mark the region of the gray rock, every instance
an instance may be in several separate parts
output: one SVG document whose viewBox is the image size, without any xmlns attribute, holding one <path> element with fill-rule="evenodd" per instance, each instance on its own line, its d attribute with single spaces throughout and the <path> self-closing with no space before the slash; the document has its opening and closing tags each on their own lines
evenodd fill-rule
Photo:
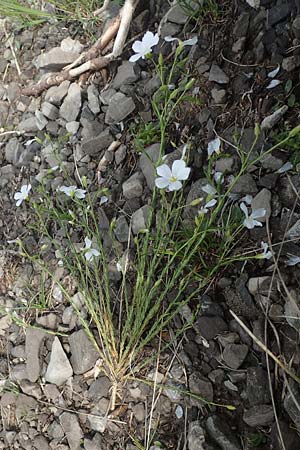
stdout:
<svg viewBox="0 0 300 450">
<path fill-rule="evenodd" d="M 287 234 L 287 238 L 295 240 L 295 239 L 298 240 L 300 239 L 300 219 L 298 219 L 294 225 L 288 230 Z"/>
<path fill-rule="evenodd" d="M 40 450 L 51 450 L 51 447 L 50 447 L 46 438 L 47 437 L 41 436 L 43 435 L 39 435 L 34 438 L 33 443 L 34 448 Z"/>
<path fill-rule="evenodd" d="M 90 109 L 95 115 L 99 113 L 100 111 L 99 91 L 98 91 L 97 87 L 93 84 L 91 85 L 89 85 L 87 89 L 88 100 L 88 104 Z"/>
<path fill-rule="evenodd" d="M 123 160 L 125 159 L 126 155 L 127 148 L 124 144 L 120 145 L 120 146 L 115 153 L 115 161 L 117 165 L 120 165 Z"/>
<path fill-rule="evenodd" d="M 62 40 L 60 46 L 61 49 L 65 52 L 72 53 L 76 53 L 80 54 L 83 51 L 84 47 L 78 40 L 74 40 L 70 37 L 68 35 L 68 37 Z"/>
<path fill-rule="evenodd" d="M 87 450 L 103 450 L 102 443 L 102 439 L 100 434 L 98 433 L 96 433 L 93 438 L 94 439 L 84 439 L 84 449 Z"/>
<path fill-rule="evenodd" d="M 105 117 L 105 123 L 110 124 L 114 124 L 118 123 L 122 121 L 132 113 L 135 109 L 135 104 L 132 98 L 127 96 L 120 92 L 118 92 L 111 98 Z"/>
<path fill-rule="evenodd" d="M 245 284 L 248 278 L 243 276 L 245 275 L 241 275 L 235 282 L 235 290 L 229 287 L 224 290 L 224 294 L 226 301 L 227 306 L 234 311 L 237 315 L 249 318 L 257 317 L 258 312 L 253 300 Z"/>
<path fill-rule="evenodd" d="M 11 163 L 16 166 L 22 154 L 25 150 L 25 149 L 21 143 L 19 142 L 17 138 L 11 138 L 7 143 L 5 147 L 5 157 L 8 162 Z"/>
<path fill-rule="evenodd" d="M 45 96 L 45 100 L 57 106 L 60 106 L 63 99 L 67 94 L 70 85 L 70 81 L 66 80 L 65 80 L 58 86 L 54 86 L 50 87 Z"/>
<path fill-rule="evenodd" d="M 31 328 L 27 328 L 26 333 L 25 347 L 26 359 L 26 366 L 28 378 L 31 382 L 36 382 L 40 375 L 41 366 L 39 356 L 41 345 L 47 334 L 41 330 Z"/>
<path fill-rule="evenodd" d="M 39 131 L 39 129 L 37 125 L 37 121 L 35 116 L 31 116 L 26 119 L 23 120 L 18 124 L 17 129 L 26 133 L 27 134 L 31 134 L 33 135 Z"/>
<path fill-rule="evenodd" d="M 251 195 L 256 194 L 258 189 L 257 188 L 256 184 L 252 175 L 248 174 L 243 174 L 239 179 L 235 185 L 232 190 L 232 193 L 245 194 L 245 195 L 249 194 Z"/>
<path fill-rule="evenodd" d="M 272 424 L 272 423 L 274 419 L 274 411 L 272 405 L 256 405 L 244 412 L 243 416 L 243 420 L 246 424 L 250 426 L 250 427 L 265 426 Z"/>
<path fill-rule="evenodd" d="M 123 63 L 119 67 L 116 75 L 112 84 L 112 87 L 117 90 L 121 88 L 123 86 L 127 84 L 131 84 L 135 82 L 139 78 L 140 72 L 140 67 L 136 64 L 134 64 L 128 61 L 123 61 Z"/>
<path fill-rule="evenodd" d="M 16 402 L 15 416 L 18 421 L 24 421 L 25 418 L 32 417 L 33 414 L 35 414 L 36 410 L 38 404 L 36 400 L 29 396 L 22 394 L 18 394 Z"/>
<path fill-rule="evenodd" d="M 235 165 L 235 161 L 234 157 L 229 157 L 231 156 L 227 157 L 218 158 L 216 162 L 215 163 L 215 168 L 216 172 L 228 173 L 232 173 L 234 169 Z"/>
<path fill-rule="evenodd" d="M 80 86 L 76 83 L 72 83 L 69 87 L 67 96 L 65 98 L 59 112 L 60 116 L 68 122 L 75 121 L 80 111 L 81 105 L 81 90 Z"/>
<path fill-rule="evenodd" d="M 66 129 L 69 133 L 73 134 L 73 135 L 77 133 L 78 129 L 79 129 L 80 123 L 76 121 L 71 121 L 73 122 L 68 122 L 66 125 Z"/>
<path fill-rule="evenodd" d="M 294 450 L 298 448 L 299 442 L 299 436 L 297 432 L 290 427 L 287 423 L 282 420 L 274 421 L 272 426 L 270 435 L 271 441 L 271 448 L 275 450 L 282 450 L 282 442 L 284 442 L 284 450 Z"/>
<path fill-rule="evenodd" d="M 75 374 L 82 374 L 87 371 L 94 367 L 96 362 L 99 357 L 99 354 L 86 334 L 85 330 L 82 329 L 70 335 L 69 340 L 71 356 L 70 360 Z"/>
<path fill-rule="evenodd" d="M 49 313 L 39 317 L 37 317 L 36 322 L 38 324 L 45 328 L 55 330 L 57 327 L 58 321 L 58 317 L 57 315 L 53 313 Z"/>
<path fill-rule="evenodd" d="M 239 53 L 243 51 L 245 47 L 246 43 L 246 38 L 244 37 L 240 37 L 232 46 L 232 51 L 235 53 Z M 263 47 L 262 47 L 263 49 L 265 48 Z"/>
<path fill-rule="evenodd" d="M 291 9 L 290 5 L 286 4 L 282 4 L 277 6 L 273 6 L 268 12 L 267 18 L 269 27 L 273 27 L 273 26 L 287 18 L 291 13 Z"/>
<path fill-rule="evenodd" d="M 172 22 L 179 25 L 183 25 L 187 23 L 188 17 L 186 13 L 182 7 L 178 4 L 176 4 L 170 8 L 166 16 L 166 19 L 170 22 Z"/>
<path fill-rule="evenodd" d="M 103 150 L 107 149 L 114 140 L 114 138 L 111 134 L 108 128 L 102 132 L 95 137 L 93 137 L 89 139 L 84 140 L 82 143 L 82 150 L 84 154 L 93 155 L 97 154 Z"/>
<path fill-rule="evenodd" d="M 43 102 L 41 106 L 41 112 L 42 112 L 44 116 L 51 120 L 55 120 L 58 118 L 59 112 L 58 108 L 54 105 L 48 102 Z"/>
<path fill-rule="evenodd" d="M 266 169 L 269 169 L 274 171 L 279 169 L 283 164 L 283 160 L 279 157 L 270 153 L 262 157 L 260 161 L 261 165 Z"/>
<path fill-rule="evenodd" d="M 144 422 L 145 420 L 145 407 L 143 403 L 137 403 L 139 404 L 135 404 L 132 408 L 132 412 L 135 418 L 138 422 Z"/>
<path fill-rule="evenodd" d="M 70 450 L 81 450 L 81 441 L 83 437 L 83 433 L 79 424 L 77 415 L 67 412 L 63 412 L 59 418 L 61 426 L 66 436 Z"/>
<path fill-rule="evenodd" d="M 38 383 L 34 383 L 27 380 L 21 380 L 19 384 L 21 389 L 24 394 L 29 395 L 35 398 L 40 399 L 43 397 L 42 391 Z"/>
<path fill-rule="evenodd" d="M 88 416 L 88 423 L 92 430 L 102 433 L 104 432 L 107 426 L 108 419 L 107 418 L 107 414 L 109 407 L 109 402 L 106 398 L 102 398 L 94 408 L 92 408 L 91 413 L 92 415 Z"/>
<path fill-rule="evenodd" d="M 251 406 L 267 403 L 270 399 L 269 389 L 268 382 L 267 374 L 262 367 L 251 367 L 247 369 L 247 399 Z"/>
<path fill-rule="evenodd" d="M 119 216 L 117 219 L 115 224 L 114 233 L 116 237 L 119 242 L 127 242 L 129 237 L 129 227 L 126 219 L 125 216 Z"/>
<path fill-rule="evenodd" d="M 147 228 L 150 212 L 151 211 L 150 206 L 146 205 L 143 206 L 133 213 L 131 221 L 132 225 L 132 230 L 134 234 L 137 234 L 142 230 Z"/>
<path fill-rule="evenodd" d="M 111 100 L 117 92 L 115 89 L 110 88 L 102 92 L 101 93 L 99 96 L 101 102 L 105 105 L 109 105 L 111 101 Z"/>
<path fill-rule="evenodd" d="M 208 433 L 213 441 L 217 443 L 223 450 L 241 450 L 241 446 L 234 435 L 229 426 L 226 422 L 215 415 L 208 418 L 206 422 L 206 428 Z"/>
<path fill-rule="evenodd" d="M 213 88 L 211 91 L 211 93 L 213 100 L 215 104 L 221 104 L 225 102 L 226 100 L 226 90 L 222 89 Z"/>
<path fill-rule="evenodd" d="M 36 124 L 38 128 L 40 131 L 44 129 L 47 126 L 48 122 L 48 121 L 41 111 L 37 110 L 35 111 L 36 123 Z"/>
<path fill-rule="evenodd" d="M 294 34 L 294 36 L 298 39 L 300 39 L 300 15 L 298 15 L 293 21 L 292 26 L 292 30 Z"/>
<path fill-rule="evenodd" d="M 264 188 L 253 198 L 251 205 L 252 209 L 254 210 L 262 208 L 266 210 L 266 212 L 265 216 L 256 219 L 262 222 L 266 222 L 266 220 L 270 218 L 271 214 L 271 192 L 268 190 Z"/>
<path fill-rule="evenodd" d="M 300 55 L 295 55 L 283 59 L 282 64 L 282 69 L 288 72 L 290 72 L 294 70 L 300 66 Z"/>
<path fill-rule="evenodd" d="M 126 199 L 131 199 L 133 198 L 142 196 L 143 192 L 143 184 L 141 180 L 140 174 L 138 172 L 133 174 L 130 178 L 125 181 L 122 186 L 123 194 Z"/>
<path fill-rule="evenodd" d="M 250 14 L 245 12 L 244 12 L 239 15 L 237 20 L 235 23 L 233 30 L 233 35 L 236 37 L 245 37 L 247 34 L 249 24 Z"/>
<path fill-rule="evenodd" d="M 272 277 L 270 276 L 262 276 L 260 277 L 254 277 L 250 278 L 247 285 L 249 292 L 253 295 L 259 294 L 264 295 L 268 295 L 269 289 L 272 282 Z"/>
<path fill-rule="evenodd" d="M 144 153 L 142 153 L 140 157 L 139 166 L 146 180 L 148 186 L 152 191 L 155 185 L 156 171 L 156 166 L 159 159 L 160 153 L 160 144 L 155 143 L 145 149 Z"/>
<path fill-rule="evenodd" d="M 42 54 L 37 57 L 35 64 L 38 69 L 42 69 L 46 71 L 51 71 L 55 72 L 60 71 L 64 67 L 69 64 L 75 61 L 78 57 L 80 53 L 72 52 L 67 52 L 63 51 L 60 47 L 54 47 L 48 52 Z"/>
<path fill-rule="evenodd" d="M 218 65 L 214 64 L 212 64 L 209 74 L 209 81 L 211 81 L 215 82 L 219 84 L 225 84 L 229 83 L 229 78 L 225 73 Z"/>
<path fill-rule="evenodd" d="M 278 123 L 287 111 L 288 110 L 288 106 L 286 105 L 284 105 L 269 116 L 265 117 L 261 124 L 261 128 L 262 130 L 267 129 L 265 130 L 271 129 Z"/>
<path fill-rule="evenodd" d="M 243 344 L 228 344 L 225 348 L 223 352 L 223 359 L 226 365 L 233 369 L 237 369 L 241 366 L 245 359 L 247 355 L 249 350 L 247 345 Z"/>
<path fill-rule="evenodd" d="M 189 388 L 192 393 L 198 395 L 205 400 L 209 401 L 213 401 L 214 395 L 212 383 L 198 372 L 193 372 L 189 378 Z M 191 404 L 199 407 L 203 406 L 203 402 L 199 399 L 199 400 L 191 396 L 190 400 Z"/>
<path fill-rule="evenodd" d="M 197 331 L 204 339 L 209 340 L 214 339 L 217 335 L 226 331 L 228 331 L 228 327 L 226 323 L 222 318 L 217 316 L 213 317 L 212 317 L 203 316 L 198 318 L 194 325 L 194 327 Z"/>
<path fill-rule="evenodd" d="M 205 442 L 205 431 L 202 427 L 200 421 L 192 421 L 194 422 L 190 422 L 188 430 L 188 438 L 187 436 L 188 444 L 188 449 L 191 450 L 205 450 L 202 444 L 206 443 Z"/>
<path fill-rule="evenodd" d="M 161 85 L 161 81 L 158 75 L 155 75 L 147 81 L 144 85 L 144 94 L 147 96 L 151 96 Z"/>
<path fill-rule="evenodd" d="M 45 380 L 50 383 L 52 383 L 58 386 L 62 385 L 66 381 L 73 375 L 73 371 L 69 361 L 66 355 L 58 338 L 55 336 L 52 346 L 50 361 L 45 374 Z"/>
<path fill-rule="evenodd" d="M 81 134 L 82 140 L 83 141 L 85 141 L 98 136 L 98 135 L 104 131 L 104 124 L 100 122 L 98 121 L 100 120 L 94 120 L 86 119 L 81 116 L 80 118 L 80 122 L 82 126 Z M 110 131 L 108 130 L 106 128 L 106 131 Z"/>
<path fill-rule="evenodd" d="M 111 384 L 110 380 L 106 377 L 102 376 L 93 381 L 88 391 L 88 398 L 95 403 L 104 397 L 108 398 L 110 393 L 111 385 Z"/>
</svg>

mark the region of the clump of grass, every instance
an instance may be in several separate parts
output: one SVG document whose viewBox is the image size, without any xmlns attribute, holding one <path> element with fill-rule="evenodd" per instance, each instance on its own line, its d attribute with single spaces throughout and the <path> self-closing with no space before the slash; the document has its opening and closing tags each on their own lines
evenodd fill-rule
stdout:
<svg viewBox="0 0 300 450">
<path fill-rule="evenodd" d="M 4 17 L 9 17 L 20 22 L 25 26 L 34 26 L 54 18 L 53 14 L 48 12 L 47 11 L 36 7 L 32 7 L 32 3 L 28 1 L 12 0 L 0 0 L 0 15 Z M 93 20 L 92 12 L 97 9 L 102 2 L 95 0 L 52 0 L 49 4 L 55 8 L 55 18 L 58 20 L 63 20 L 85 22 Z"/>
<path fill-rule="evenodd" d="M 231 255 L 243 226 L 239 207 L 233 204 L 230 195 L 239 178 L 265 155 L 297 134 L 299 129 L 292 130 L 284 141 L 253 160 L 251 154 L 260 135 L 256 127 L 256 139 L 248 153 L 237 147 L 241 162 L 240 171 L 227 187 L 214 181 L 211 174 L 214 161 L 218 158 L 217 153 L 209 159 L 207 178 L 214 190 L 217 199 L 211 211 L 200 210 L 189 223 L 188 234 L 183 213 L 187 208 L 203 206 L 212 197 L 195 199 L 187 205 L 183 191 L 167 192 L 154 188 L 151 201 L 147 206 L 145 227 L 132 238 L 129 232 L 127 250 L 121 253 L 114 237 L 114 221 L 108 230 L 99 228 L 103 191 L 97 190 L 84 178 L 79 178 L 81 186 L 70 188 L 74 183 L 65 172 L 65 179 L 69 180 L 69 185 L 50 193 L 47 174 L 39 187 L 35 187 L 29 201 L 34 215 L 32 230 L 39 242 L 35 253 L 30 254 L 19 240 L 21 252 L 60 289 L 64 297 L 73 307 L 91 341 L 99 353 L 101 370 L 109 377 L 113 385 L 111 405 L 113 409 L 118 390 L 128 379 L 141 373 L 155 356 L 155 349 L 146 356 L 145 348 L 149 349 L 154 338 L 167 328 L 183 306 L 191 302 L 196 305 L 200 294 L 211 282 L 221 268 L 225 268 L 234 261 L 261 258 L 262 254 Z M 184 67 L 186 59 L 182 58 L 183 46 L 180 42 L 177 47 L 171 69 L 165 66 L 162 56 L 159 56 L 156 68 L 161 80 L 161 86 L 153 96 L 152 105 L 158 124 L 160 143 L 160 158 L 157 165 L 162 164 L 168 128 L 177 108 L 186 99 L 194 81 L 186 73 L 170 88 L 175 74 Z M 69 288 L 70 280 L 76 291 L 81 294 L 88 317 L 82 311 Z M 191 325 L 199 309 L 197 305 L 192 320 L 174 331 L 174 340 Z M 63 278 L 57 279 L 54 274 L 57 263 L 54 253 L 65 270 Z M 111 281 L 112 272 L 116 273 L 118 267 L 120 273 L 119 280 L 115 283 Z M 172 337 L 164 346 L 172 345 Z M 213 248 L 213 258 L 207 258 Z M 59 170 L 65 170 L 62 163 Z M 106 242 L 111 242 L 109 250 Z M 195 269 L 195 260 L 199 267 Z"/>
<path fill-rule="evenodd" d="M 218 1 L 214 0 L 179 0 L 178 2 L 187 15 L 189 16 L 191 20 L 194 20 L 198 22 L 206 18 L 206 17 L 210 17 L 214 20 L 216 20 L 220 13 L 219 5 Z"/>
</svg>

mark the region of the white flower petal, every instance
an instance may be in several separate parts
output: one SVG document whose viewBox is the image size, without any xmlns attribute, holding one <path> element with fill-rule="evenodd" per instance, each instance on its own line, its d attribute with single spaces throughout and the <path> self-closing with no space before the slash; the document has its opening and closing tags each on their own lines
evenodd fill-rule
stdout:
<svg viewBox="0 0 300 450">
<path fill-rule="evenodd" d="M 245 219 L 243 223 L 245 227 L 249 229 L 253 229 L 255 225 L 254 223 L 255 221 L 251 218 L 249 217 Z"/>
<path fill-rule="evenodd" d="M 186 40 L 182 42 L 183 46 L 191 46 L 195 45 L 198 41 L 198 37 L 196 36 L 195 36 L 193 38 Z"/>
<path fill-rule="evenodd" d="M 85 237 L 85 249 L 90 249 L 91 247 L 92 241 L 87 237 Z"/>
<path fill-rule="evenodd" d="M 170 36 L 167 36 L 163 39 L 167 42 L 179 41 L 178 40 L 178 38 Z"/>
<path fill-rule="evenodd" d="M 106 196 L 101 196 L 100 201 L 100 206 L 105 203 L 108 202 L 108 197 Z"/>
<path fill-rule="evenodd" d="M 172 173 L 171 170 L 168 165 L 164 164 L 159 166 L 158 166 L 156 170 L 157 174 L 161 177 L 168 179 L 172 177 Z"/>
<path fill-rule="evenodd" d="M 244 205 L 246 204 L 242 202 L 240 205 L 240 208 L 244 213 L 246 217 L 247 220 L 248 217 L 248 210 L 246 205 Z"/>
<path fill-rule="evenodd" d="M 215 172 L 214 177 L 214 179 L 216 182 L 217 183 L 223 182 L 223 173 L 221 172 Z"/>
<path fill-rule="evenodd" d="M 253 223 L 254 227 L 257 226 L 262 227 L 263 226 L 262 223 L 256 220 L 251 219 L 253 220 Z"/>
<path fill-rule="evenodd" d="M 253 219 L 261 218 L 265 217 L 266 213 L 266 209 L 262 208 L 258 208 L 260 209 L 253 210 L 250 216 Z"/>
<path fill-rule="evenodd" d="M 139 60 L 142 56 L 141 54 L 134 54 L 136 55 L 132 55 L 129 59 L 129 62 L 135 62 Z"/>
<path fill-rule="evenodd" d="M 272 89 L 279 85 L 282 82 L 279 80 L 272 80 L 268 85 L 266 88 L 267 89 Z"/>
<path fill-rule="evenodd" d="M 273 78 L 277 75 L 280 70 L 280 66 L 279 66 L 273 70 L 270 72 L 269 72 L 267 76 L 270 78 Z"/>
<path fill-rule="evenodd" d="M 169 182 L 166 178 L 162 177 L 160 178 L 156 178 L 155 180 L 155 184 L 157 188 L 162 189 L 163 189 L 169 186 Z"/>
<path fill-rule="evenodd" d="M 213 207 L 217 202 L 217 200 L 215 199 L 214 199 L 210 200 L 210 201 L 206 203 L 204 207 L 207 208 Z"/>
<path fill-rule="evenodd" d="M 23 198 L 21 198 L 16 202 L 16 206 L 20 206 L 23 200 Z"/>
<path fill-rule="evenodd" d="M 217 153 L 219 152 L 221 143 L 220 139 L 217 136 L 217 138 L 213 140 L 208 143 L 207 151 L 208 153 L 208 157 L 209 157 L 214 153 L 216 152 Z"/>
<path fill-rule="evenodd" d="M 218 192 L 217 191 L 214 187 L 209 184 L 207 184 L 201 188 L 204 192 L 210 195 L 214 195 Z"/>
<path fill-rule="evenodd" d="M 143 45 L 142 41 L 141 41 L 138 40 L 134 42 L 132 46 L 132 50 L 136 53 L 141 53 L 142 49 L 143 49 Z"/>
<path fill-rule="evenodd" d="M 252 196 L 248 194 L 249 195 L 244 196 L 241 200 L 242 201 L 249 205 L 251 205 L 253 198 Z"/>
<path fill-rule="evenodd" d="M 182 187 L 182 183 L 178 180 L 174 182 L 170 182 L 168 187 L 169 191 L 176 191 L 181 189 Z"/>
<path fill-rule="evenodd" d="M 180 159 L 181 160 L 175 160 L 172 165 L 172 175 L 176 178 L 180 180 L 186 180 L 188 177 L 190 173 L 191 168 L 186 167 L 186 164 L 184 160 Z"/>
</svg>

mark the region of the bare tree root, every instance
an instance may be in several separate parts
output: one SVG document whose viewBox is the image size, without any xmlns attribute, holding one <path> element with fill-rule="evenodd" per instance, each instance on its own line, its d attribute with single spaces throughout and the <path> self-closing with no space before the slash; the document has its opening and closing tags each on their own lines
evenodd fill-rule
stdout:
<svg viewBox="0 0 300 450">
<path fill-rule="evenodd" d="M 112 61 L 119 57 L 123 50 L 127 37 L 134 12 L 139 0 L 125 0 L 125 3 L 119 14 L 101 37 L 87 52 L 83 54 L 75 61 L 71 64 L 65 67 L 62 72 L 49 74 L 47 78 L 33 85 L 22 90 L 22 94 L 28 96 L 39 96 L 45 90 L 52 86 L 56 86 L 67 80 L 71 80 L 88 71 L 94 72 L 104 68 Z M 95 11 L 94 15 L 103 13 L 108 7 L 109 1 L 105 0 L 103 7 L 99 10 Z M 102 56 L 100 55 L 105 52 L 115 37 L 112 53 Z"/>
</svg>

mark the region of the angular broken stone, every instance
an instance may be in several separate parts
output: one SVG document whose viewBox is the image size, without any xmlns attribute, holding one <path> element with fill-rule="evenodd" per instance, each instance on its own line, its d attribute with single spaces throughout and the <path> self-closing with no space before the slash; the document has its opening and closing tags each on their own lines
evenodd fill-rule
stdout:
<svg viewBox="0 0 300 450">
<path fill-rule="evenodd" d="M 82 329 L 72 334 L 69 338 L 69 342 L 70 346 L 71 356 L 70 360 L 75 374 L 82 374 L 94 367 L 96 362 L 99 357 L 99 354 L 90 340 L 85 330 Z"/>
<path fill-rule="evenodd" d="M 50 360 L 45 375 L 45 380 L 50 383 L 52 383 L 58 386 L 62 385 L 65 382 L 73 375 L 73 370 L 71 365 L 68 359 L 58 338 L 56 336 L 53 342 L 51 351 Z"/>
<path fill-rule="evenodd" d="M 75 121 L 80 111 L 81 105 L 81 90 L 80 86 L 76 83 L 72 83 L 69 87 L 67 96 L 65 98 L 59 112 L 60 116 L 68 122 Z"/>
<path fill-rule="evenodd" d="M 39 378 L 40 374 L 41 367 L 40 363 L 39 354 L 41 345 L 47 334 L 41 330 L 39 330 L 32 328 L 27 328 L 26 333 L 25 347 L 26 359 L 26 366 L 28 378 L 29 381 L 34 382 Z"/>
<path fill-rule="evenodd" d="M 110 124 L 115 124 L 120 122 L 130 115 L 135 109 L 135 104 L 132 98 L 127 96 L 120 92 L 116 92 L 110 100 L 108 108 L 105 117 L 105 123 Z"/>
<path fill-rule="evenodd" d="M 140 159 L 139 165 L 142 172 L 146 180 L 149 189 L 153 190 L 155 185 L 156 171 L 156 166 L 159 159 L 160 151 L 160 143 L 155 143 L 145 149 L 145 151 L 141 154 Z"/>
<path fill-rule="evenodd" d="M 272 405 L 256 405 L 244 412 L 243 419 L 245 423 L 251 427 L 264 426 L 272 424 L 272 423 L 274 419 L 274 411 Z"/>
<path fill-rule="evenodd" d="M 70 81 L 66 80 L 65 80 L 58 86 L 54 86 L 50 87 L 45 96 L 45 100 L 59 107 L 64 97 L 67 95 L 70 84 Z"/>
<path fill-rule="evenodd" d="M 93 155 L 97 154 L 98 153 L 103 150 L 107 149 L 112 142 L 114 141 L 114 137 L 111 134 L 108 128 L 102 132 L 98 135 L 89 139 L 84 140 L 82 143 L 82 150 L 84 154 Z"/>
<path fill-rule="evenodd" d="M 215 82 L 219 84 L 225 84 L 229 83 L 229 78 L 225 73 L 218 65 L 214 64 L 211 67 L 209 74 L 209 81 L 211 81 Z"/>
<path fill-rule="evenodd" d="M 59 47 L 54 47 L 48 52 L 43 53 L 37 57 L 35 64 L 38 69 L 42 69 L 46 71 L 51 71 L 55 72 L 60 70 L 67 65 L 75 61 L 79 56 L 79 52 L 68 52 L 64 51 Z"/>
</svg>

